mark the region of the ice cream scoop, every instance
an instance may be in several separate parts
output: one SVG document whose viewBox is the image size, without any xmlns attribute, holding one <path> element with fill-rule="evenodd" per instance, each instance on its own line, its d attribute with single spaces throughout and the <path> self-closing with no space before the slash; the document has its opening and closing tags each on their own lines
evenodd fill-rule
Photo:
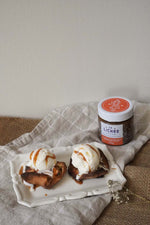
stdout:
<svg viewBox="0 0 150 225">
<path fill-rule="evenodd" d="M 82 174 L 87 174 L 87 173 L 95 171 L 98 167 L 100 163 L 100 154 L 99 150 L 95 147 L 91 145 L 87 144 L 84 144 L 76 146 L 73 152 L 71 157 L 72 161 L 72 165 L 77 168 L 79 172 L 76 178 L 77 179 L 79 179 Z"/>
<path fill-rule="evenodd" d="M 19 174 L 21 177 L 24 184 L 32 191 L 36 190 L 36 188 L 40 186 L 44 188 L 49 189 L 62 179 L 65 173 L 66 173 L 67 167 L 65 163 L 56 160 L 56 156 L 52 152 L 45 148 L 40 148 L 33 151 L 29 154 L 29 161 L 24 162 L 19 170 Z"/>
<path fill-rule="evenodd" d="M 30 153 L 30 160 L 28 165 L 36 170 L 49 170 L 51 169 L 55 166 L 56 162 L 56 158 L 55 154 L 51 153 L 48 149 L 42 148 L 38 148 L 40 149 L 35 150 Z"/>
</svg>

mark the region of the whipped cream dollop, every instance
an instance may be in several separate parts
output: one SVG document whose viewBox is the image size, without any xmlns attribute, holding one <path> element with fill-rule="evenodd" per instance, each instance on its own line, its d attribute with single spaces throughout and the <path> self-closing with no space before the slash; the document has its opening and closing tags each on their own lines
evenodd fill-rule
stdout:
<svg viewBox="0 0 150 225">
<path fill-rule="evenodd" d="M 76 177 L 76 179 L 79 179 L 82 174 L 87 174 L 87 173 L 95 171 L 98 167 L 101 159 L 99 150 L 94 146 L 87 144 L 83 144 L 76 146 L 73 152 L 71 157 L 73 166 L 77 168 L 79 172 L 79 173 Z"/>
<path fill-rule="evenodd" d="M 29 160 L 28 166 L 29 166 L 35 169 L 36 170 L 44 171 L 45 170 L 49 170 L 53 168 L 55 166 L 56 162 L 56 158 L 55 154 L 51 153 L 48 149 L 42 148 L 40 148 L 31 152 L 29 158 L 30 156 L 30 162 Z"/>
</svg>

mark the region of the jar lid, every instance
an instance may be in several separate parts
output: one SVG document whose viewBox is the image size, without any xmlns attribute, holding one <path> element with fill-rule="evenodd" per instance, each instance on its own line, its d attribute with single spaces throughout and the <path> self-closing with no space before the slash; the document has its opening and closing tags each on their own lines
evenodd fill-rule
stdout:
<svg viewBox="0 0 150 225">
<path fill-rule="evenodd" d="M 122 97 L 115 96 L 113 97 L 106 98 L 100 101 L 98 105 L 98 113 L 101 118 L 107 121 L 112 122 L 119 122 L 124 121 L 132 117 L 133 115 L 133 107 L 132 103 L 129 99 Z"/>
</svg>

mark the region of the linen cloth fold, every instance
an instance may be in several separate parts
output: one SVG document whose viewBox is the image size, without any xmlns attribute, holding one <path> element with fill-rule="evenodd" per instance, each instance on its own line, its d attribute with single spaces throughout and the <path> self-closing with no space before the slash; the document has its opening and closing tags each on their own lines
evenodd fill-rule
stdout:
<svg viewBox="0 0 150 225">
<path fill-rule="evenodd" d="M 100 143 L 97 116 L 97 106 L 98 102 L 89 102 L 91 103 L 77 104 L 57 108 L 51 111 L 30 133 L 26 133 L 4 146 L 0 146 L 0 163 L 1 171 L 0 176 L 1 180 L 0 185 L 0 209 L 1 215 L 0 220 L 0 224 L 31 224 L 29 225 L 36 224 L 70 224 L 68 225 L 92 224 L 99 216 L 112 199 L 110 194 L 89 197 L 82 199 L 59 202 L 34 208 L 28 208 L 17 203 L 15 193 L 13 189 L 10 173 L 10 170 L 8 161 L 14 157 L 17 153 L 26 153 L 30 151 L 30 149 L 39 143 L 43 143 L 51 147 L 60 146 L 68 146 L 76 144 L 96 141 Z M 134 121 L 135 133 L 133 141 L 123 146 L 108 146 L 109 150 L 113 156 L 116 162 L 120 167 L 123 172 L 123 170 L 125 165 L 134 158 L 135 154 L 139 151 L 142 146 L 150 137 L 150 104 L 141 103 L 133 101 L 134 107 Z"/>
</svg>

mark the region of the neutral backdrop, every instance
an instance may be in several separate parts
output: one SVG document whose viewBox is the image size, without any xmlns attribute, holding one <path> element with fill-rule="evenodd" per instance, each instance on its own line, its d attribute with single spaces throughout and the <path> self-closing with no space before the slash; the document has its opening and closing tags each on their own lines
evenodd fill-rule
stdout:
<svg viewBox="0 0 150 225">
<path fill-rule="evenodd" d="M 10 116 L 37 117 L 42 117 L 48 113 L 51 108 L 68 104 L 80 102 L 96 101 L 108 96 L 117 95 L 128 97 L 139 101 L 150 102 L 150 0 L 8 0 L 0 0 L 0 115 Z"/>
</svg>

